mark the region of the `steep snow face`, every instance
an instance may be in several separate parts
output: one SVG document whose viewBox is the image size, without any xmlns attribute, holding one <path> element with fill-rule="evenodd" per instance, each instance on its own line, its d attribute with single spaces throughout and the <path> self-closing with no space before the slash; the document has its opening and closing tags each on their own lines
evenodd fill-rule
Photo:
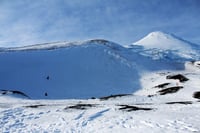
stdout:
<svg viewBox="0 0 200 133">
<path fill-rule="evenodd" d="M 165 33 L 160 31 L 156 31 L 156 32 L 149 33 L 147 36 L 140 40 L 134 43 L 134 44 L 139 45 L 141 45 L 145 47 L 146 48 L 153 48 L 168 49 L 172 49 L 170 50 L 176 49 L 180 50 L 182 49 L 187 50 L 191 49 L 190 43 L 189 45 L 188 42 L 185 41 L 180 39 L 177 37 L 173 35 Z"/>
<path fill-rule="evenodd" d="M 4 49 L 0 54 L 0 89 L 5 90 L 16 90 L 24 93 L 31 98 L 36 99 L 45 99 L 43 98 L 52 99 L 75 98 L 85 98 L 98 97 L 112 94 L 125 93 L 131 93 L 140 88 L 139 83 L 139 75 L 137 70 L 129 61 L 125 59 L 120 55 L 120 51 L 126 50 L 124 48 L 114 43 L 103 40 L 91 40 L 79 44 L 78 46 L 72 43 L 69 45 L 64 45 L 63 43 L 64 48 L 60 48 L 60 46 L 54 45 L 54 47 L 45 46 L 33 46 L 26 48 L 22 48 Z"/>
</svg>

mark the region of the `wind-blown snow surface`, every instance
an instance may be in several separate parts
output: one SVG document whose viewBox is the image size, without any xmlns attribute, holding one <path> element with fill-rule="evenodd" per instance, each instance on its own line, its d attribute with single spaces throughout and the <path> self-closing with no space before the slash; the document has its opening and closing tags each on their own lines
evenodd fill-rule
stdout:
<svg viewBox="0 0 200 133">
<path fill-rule="evenodd" d="M 0 132 L 70 132 L 93 132 L 137 132 L 141 133 L 149 131 L 150 133 L 171 132 L 185 133 L 200 132 L 200 117 L 199 113 L 200 107 L 200 92 L 199 88 L 200 84 L 200 68 L 199 59 L 199 46 L 185 41 L 192 51 L 186 51 L 178 49 L 148 48 L 143 45 L 131 45 L 127 48 L 111 42 L 103 40 L 88 40 L 90 41 L 70 43 L 64 42 L 45 44 L 16 48 L 2 48 L 0 54 Z M 165 42 L 165 39 L 160 39 L 161 43 Z M 77 98 L 75 99 L 64 99 L 65 98 Z M 98 98 L 86 99 L 92 97 Z M 47 100 L 38 100 L 40 99 L 49 99 Z M 150 39 L 154 40 L 154 36 Z M 86 98 L 81 100 L 78 98 Z M 179 42 L 184 40 L 179 39 Z M 160 45 L 159 42 L 156 46 Z"/>
</svg>

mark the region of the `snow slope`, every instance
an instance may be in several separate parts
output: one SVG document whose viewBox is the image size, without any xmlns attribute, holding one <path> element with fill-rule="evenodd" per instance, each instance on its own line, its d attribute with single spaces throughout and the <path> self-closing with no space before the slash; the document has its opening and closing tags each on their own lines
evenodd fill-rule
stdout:
<svg viewBox="0 0 200 133">
<path fill-rule="evenodd" d="M 69 43 L 67 42 L 51 43 L 36 45 L 14 48 L 5 48 L 0 51 L 0 88 L 4 90 L 14 90 L 22 92 L 32 99 L 52 99 L 75 98 L 85 98 L 98 97 L 110 94 L 127 93 L 132 93 L 141 88 L 140 83 L 141 74 L 146 71 L 168 70 L 180 69 L 184 69 L 184 64 L 167 62 L 153 60 L 138 53 L 114 43 L 104 40 L 87 40 L 89 41 Z"/>
<path fill-rule="evenodd" d="M 108 94 L 123 93 L 131 93 L 140 88 L 138 71 L 133 67 L 129 61 L 120 56 L 119 51 L 126 50 L 122 47 L 114 43 L 103 40 L 90 40 L 80 43 L 64 43 L 60 45 L 55 44 L 45 45 L 38 45 L 19 48 L 10 48 L 2 50 L 0 54 L 0 88 L 4 90 L 15 90 L 23 92 L 31 98 L 36 99 L 52 99 L 75 98 L 87 98 L 104 96 Z"/>
</svg>

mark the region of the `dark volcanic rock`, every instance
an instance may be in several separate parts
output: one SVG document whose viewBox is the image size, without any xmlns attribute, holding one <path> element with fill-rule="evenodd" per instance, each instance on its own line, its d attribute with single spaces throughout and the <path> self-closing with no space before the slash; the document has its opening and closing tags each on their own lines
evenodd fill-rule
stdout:
<svg viewBox="0 0 200 133">
<path fill-rule="evenodd" d="M 168 102 L 165 104 L 183 104 L 187 105 L 188 104 L 192 104 L 192 102 L 190 101 L 180 101 L 178 102 Z"/>
<path fill-rule="evenodd" d="M 200 91 L 196 91 L 198 92 L 194 92 L 193 97 L 199 99 L 200 99 Z"/>
<path fill-rule="evenodd" d="M 97 105 L 95 104 L 75 104 L 77 105 L 70 106 L 65 108 L 65 110 L 69 109 L 73 109 L 84 110 L 88 108 L 95 107 Z"/>
<path fill-rule="evenodd" d="M 170 84 L 171 83 L 162 83 L 164 84 L 160 84 L 156 86 L 154 87 L 156 88 L 164 88 L 166 86 Z"/>
<path fill-rule="evenodd" d="M 182 86 L 175 86 L 177 87 L 172 87 L 164 89 L 161 90 L 156 93 L 159 93 L 161 95 L 170 94 L 171 93 L 175 93 L 184 87 Z"/>
<path fill-rule="evenodd" d="M 154 109 L 152 108 L 146 108 L 134 106 L 126 105 L 118 105 L 122 107 L 118 109 L 120 110 L 124 110 L 129 112 L 132 111 L 136 111 L 141 110 L 148 111 Z"/>
<path fill-rule="evenodd" d="M 14 94 L 20 95 L 27 98 L 31 98 L 29 96 L 24 93 L 20 91 L 14 90 L 0 90 L 0 94 L 5 95 L 16 95 Z"/>
<path fill-rule="evenodd" d="M 115 98 L 119 97 L 128 96 L 132 94 L 116 94 L 118 95 L 113 95 L 102 97 L 98 98 L 101 100 L 107 100 L 111 98 Z"/>
<path fill-rule="evenodd" d="M 33 105 L 25 106 L 23 107 L 30 108 L 36 108 L 45 106 L 47 105 L 40 104 L 38 105 Z"/>
<path fill-rule="evenodd" d="M 176 74 L 178 75 L 169 75 L 165 78 L 168 79 L 173 79 L 181 81 L 179 82 L 184 82 L 190 80 L 184 76 L 180 74 Z"/>
</svg>

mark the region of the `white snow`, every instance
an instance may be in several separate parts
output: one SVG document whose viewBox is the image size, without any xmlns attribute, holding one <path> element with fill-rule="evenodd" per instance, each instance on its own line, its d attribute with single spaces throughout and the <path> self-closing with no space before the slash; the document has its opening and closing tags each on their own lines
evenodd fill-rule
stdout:
<svg viewBox="0 0 200 133">
<path fill-rule="evenodd" d="M 189 61 L 191 62 L 186 62 L 185 65 L 185 69 L 195 72 L 193 71 L 200 71 L 200 61 Z"/>
<path fill-rule="evenodd" d="M 123 47 L 115 43 L 104 40 L 90 40 L 82 42 L 76 42 L 70 43 L 64 42 L 36 45 L 24 47 L 12 48 L 1 48 L 0 54 L 0 132 L 4 133 L 11 132 L 18 132 L 22 133 L 33 132 L 44 132 L 89 133 L 132 132 L 142 133 L 146 132 L 153 133 L 167 132 L 172 133 L 196 133 L 200 132 L 200 114 L 199 116 L 200 103 L 199 99 L 193 97 L 195 92 L 199 92 L 200 81 L 199 52 L 193 46 L 182 40 L 170 35 L 160 32 L 153 32 L 141 41 L 146 43 L 140 43 L 143 47 L 134 44 L 130 47 Z M 167 76 L 181 74 L 190 80 L 181 83 L 178 79 L 167 79 Z M 183 50 L 170 49 L 175 47 L 183 49 L 189 47 L 192 51 L 187 51 L 187 55 Z M 171 92 L 161 96 L 160 91 L 166 90 Z M 113 97 L 106 99 L 105 96 L 113 95 Z M 163 87 L 155 87 L 163 84 L 167 84 Z M 181 89 L 173 91 L 173 88 L 180 88 Z M 119 94 L 131 94 L 124 96 Z M 153 55 L 151 52 L 157 52 Z M 142 110 L 133 110 L 138 108 Z M 98 97 L 93 99 L 90 97 Z"/>
<path fill-rule="evenodd" d="M 166 82 L 165 75 L 170 73 L 160 72 L 156 74 L 149 74 L 143 77 L 145 82 L 143 85 L 145 91 L 136 93 L 134 95 L 110 99 L 105 101 L 102 101 L 98 99 L 80 100 L 23 100 L 5 96 L 0 98 L 0 120 L 1 132 L 77 132 L 81 132 L 85 133 L 92 132 L 120 132 L 133 132 L 143 133 L 147 131 L 152 133 L 169 132 L 169 133 L 182 132 L 191 133 L 196 132 L 200 132 L 200 114 L 199 116 L 200 103 L 192 97 L 192 93 L 198 90 L 200 83 L 199 81 L 200 73 L 188 73 L 186 70 L 177 72 L 186 75 L 190 80 L 188 82 L 183 83 L 184 89 L 176 93 L 162 96 L 158 95 L 153 97 L 147 97 L 148 92 L 150 95 L 153 91 L 157 92 L 158 88 L 151 88 L 159 83 Z M 154 110 L 146 111 L 129 111 L 119 109 L 122 104 L 146 108 L 151 108 Z M 89 107 L 85 109 L 66 109 L 66 108 L 77 104 L 92 104 L 96 106 L 92 107 Z M 165 104 L 168 102 L 180 102 L 182 101 L 191 101 L 193 104 Z M 31 105 L 42 105 L 35 108 L 30 108 Z M 172 83 L 177 81 L 166 81 Z"/>
</svg>

